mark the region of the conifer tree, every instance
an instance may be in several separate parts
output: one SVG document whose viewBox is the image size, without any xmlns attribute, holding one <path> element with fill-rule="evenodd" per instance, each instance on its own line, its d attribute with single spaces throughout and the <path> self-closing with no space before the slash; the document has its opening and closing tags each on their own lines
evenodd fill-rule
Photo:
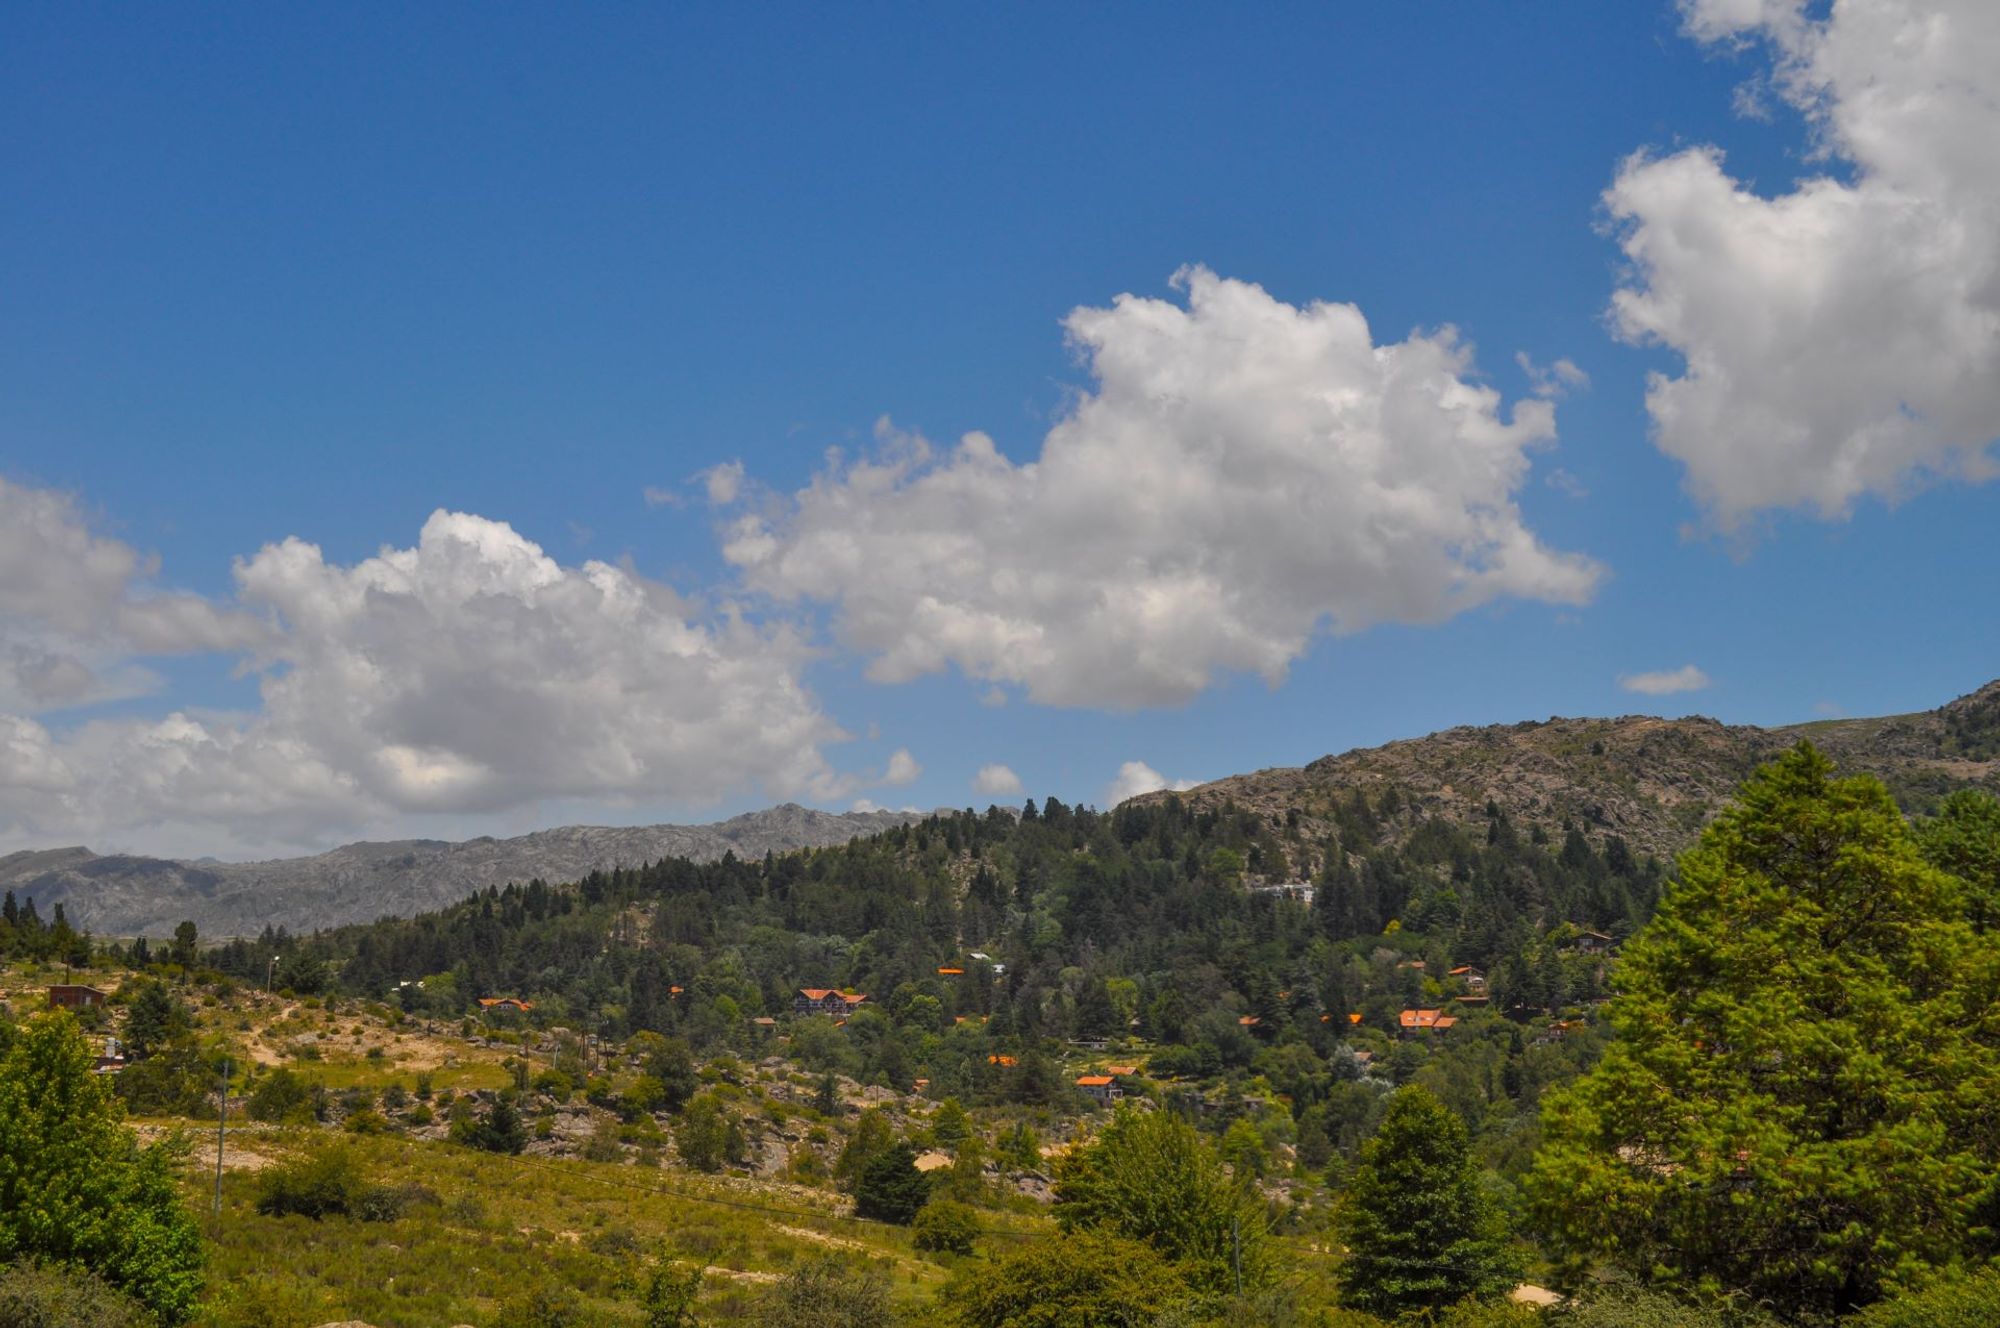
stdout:
<svg viewBox="0 0 2000 1328">
<path fill-rule="evenodd" d="M 1382 1315 L 1441 1308 L 1472 1296 L 1492 1295 L 1506 1288 L 1516 1270 L 1495 1213 L 1482 1192 L 1463 1121 L 1422 1087 L 1407 1087 L 1394 1095 L 1375 1136 L 1364 1146 L 1359 1166 L 1340 1204 L 1340 1227 L 1348 1258 L 1342 1268 L 1341 1300 L 1351 1307 Z"/>
<path fill-rule="evenodd" d="M 1993 1171 L 2000 1158 L 2000 1049 L 1991 1027 L 1991 994 L 2000 975 L 2000 939 L 1975 931 L 1965 918 L 1962 884 L 1929 864 L 1888 792 L 1874 778 L 1836 778 L 1826 757 L 1804 743 L 1754 776 L 1681 863 L 1653 921 L 1626 947 L 1608 1017 L 1619 1035 L 1596 1070 L 1549 1100 L 1529 1197 L 1552 1245 L 1574 1275 L 1596 1259 L 1748 1294 L 1795 1318 L 1841 1312 L 1876 1299 L 1897 1283 L 1992 1246 Z"/>
</svg>

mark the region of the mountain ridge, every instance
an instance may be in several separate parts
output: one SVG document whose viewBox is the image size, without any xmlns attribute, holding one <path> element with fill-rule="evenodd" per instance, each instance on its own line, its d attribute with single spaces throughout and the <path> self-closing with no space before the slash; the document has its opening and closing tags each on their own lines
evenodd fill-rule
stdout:
<svg viewBox="0 0 2000 1328">
<path fill-rule="evenodd" d="M 1908 811 L 1924 813 L 1955 788 L 1979 785 L 2000 794 L 2000 679 L 1931 711 L 1879 717 L 1825 720 L 1769 728 L 1727 724 L 1704 716 L 1670 719 L 1641 715 L 1457 726 L 1420 737 L 1328 755 L 1298 767 L 1279 767 L 1219 779 L 1186 791 L 1148 793 L 1133 801 L 1152 803 L 1175 797 L 1202 811 L 1232 806 L 1284 822 L 1296 845 L 1294 869 L 1311 872 L 1320 866 L 1317 845 L 1343 824 L 1342 809 L 1358 793 L 1377 802 L 1391 789 L 1410 816 L 1434 816 L 1469 825 L 1484 820 L 1492 806 L 1519 823 L 1558 833 L 1567 825 L 1600 837 L 1618 835 L 1633 849 L 1668 856 L 1691 843 L 1751 770 L 1806 737 L 1819 746 L 1845 771 L 1878 775 Z"/>
<path fill-rule="evenodd" d="M 0 855 L 0 887 L 34 903 L 45 916 L 61 903 L 74 926 L 109 935 L 166 935 L 182 920 L 193 920 L 204 936 L 255 935 L 268 925 L 299 932 L 393 915 L 406 916 L 456 903 L 476 890 L 533 878 L 562 882 L 618 866 L 635 867 L 670 855 L 711 862 L 732 851 L 741 857 L 837 844 L 920 819 L 917 813 L 883 811 L 832 813 L 790 803 L 700 825 L 559 826 L 505 839 L 356 841 L 316 855 L 236 863 L 94 853 L 80 845 Z"/>
</svg>

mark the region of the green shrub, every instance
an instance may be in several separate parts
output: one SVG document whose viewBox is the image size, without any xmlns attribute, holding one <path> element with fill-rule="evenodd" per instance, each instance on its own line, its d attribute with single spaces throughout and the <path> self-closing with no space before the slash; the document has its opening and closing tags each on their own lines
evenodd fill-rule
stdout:
<svg viewBox="0 0 2000 1328">
<path fill-rule="evenodd" d="M 895 1322 L 886 1280 L 878 1272 L 857 1270 L 837 1256 L 826 1256 L 801 1265 L 768 1290 L 756 1306 L 755 1321 L 763 1328 L 888 1328 Z"/>
<path fill-rule="evenodd" d="M 319 1220 L 331 1215 L 348 1215 L 354 1212 L 368 1186 L 357 1161 L 344 1146 L 334 1145 L 260 1173 L 257 1211 L 271 1217 L 295 1214 Z"/>
<path fill-rule="evenodd" d="M 44 1266 L 24 1262 L 0 1266 L 0 1323 L 10 1328 L 147 1328 L 151 1321 L 136 1303 L 86 1271 L 58 1265 Z"/>
<path fill-rule="evenodd" d="M 1921 1290 L 1879 1303 L 1862 1312 L 1852 1322 L 1855 1328 L 1987 1328 L 2000 1323 L 2000 1273 L 1988 1268 L 1970 1276 L 1941 1279 Z"/>
<path fill-rule="evenodd" d="M 912 1225 L 914 1247 L 920 1251 L 966 1255 L 972 1252 L 980 1232 L 978 1216 L 970 1206 L 958 1201 L 941 1199 L 925 1205 L 917 1214 Z"/>
</svg>

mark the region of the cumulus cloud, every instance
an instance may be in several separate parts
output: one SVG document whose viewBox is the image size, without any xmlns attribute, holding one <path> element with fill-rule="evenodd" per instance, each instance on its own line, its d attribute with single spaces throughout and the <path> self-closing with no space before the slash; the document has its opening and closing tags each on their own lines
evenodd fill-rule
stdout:
<svg viewBox="0 0 2000 1328">
<path fill-rule="evenodd" d="M 1112 808 L 1133 797 L 1163 789 L 1182 791 L 1199 786 L 1199 781 L 1182 779 L 1171 781 L 1145 762 L 1133 760 L 1122 763 L 1116 776 L 1104 791 L 1102 806 Z"/>
<path fill-rule="evenodd" d="M 95 532 L 71 495 L 0 481 L 0 711 L 31 714 L 151 692 L 159 680 L 138 658 L 252 648 L 268 637 L 267 626 L 252 615 L 216 607 L 198 596 L 154 587 L 157 563 L 121 541 Z"/>
<path fill-rule="evenodd" d="M 897 786 L 906 785 L 913 782 L 921 775 L 923 768 L 907 749 L 898 748 L 891 756 L 881 782 L 886 785 Z"/>
<path fill-rule="evenodd" d="M 1760 43 L 1772 56 L 1771 88 L 1809 120 L 1823 157 L 1849 169 L 1808 177 L 1787 192 L 1766 197 L 1730 175 L 1713 145 L 1628 159 L 1604 197 L 1632 272 L 1613 300 L 1614 326 L 1629 341 L 1670 347 L 1685 361 L 1679 375 L 1652 374 L 1646 400 L 1658 447 L 1684 464 L 1688 486 L 1719 530 L 1733 530 L 1759 510 L 1801 508 L 1840 518 L 1865 494 L 1893 500 L 1918 484 L 1942 478 L 1988 480 L 1997 470 L 1988 446 L 2000 435 L 2000 106 L 1991 78 L 2000 61 L 2000 8 L 1987 0 L 1881 0 L 1835 3 L 1824 17 L 1797 0 L 1691 0 L 1684 8 L 1690 34 L 1703 42 Z"/>
<path fill-rule="evenodd" d="M 1359 309 L 1341 304 L 1290 305 L 1251 285 L 1193 267 L 1174 278 L 1187 303 L 1123 295 L 1109 308 L 1077 308 L 1064 327 L 1095 380 L 1048 434 L 1036 461 L 1015 465 L 979 432 L 940 455 L 924 439 L 883 428 L 869 456 L 838 459 L 779 510 L 742 513 L 726 528 L 724 552 L 750 587 L 781 599 L 832 602 L 840 638 L 870 656 L 870 677 L 894 683 L 953 666 L 980 683 L 1019 686 L 1040 703 L 1124 709 L 1185 702 L 1226 673 L 1250 672 L 1276 683 L 1322 626 L 1344 634 L 1382 623 L 1433 623 L 1505 596 L 1577 604 L 1590 598 L 1602 570 L 1588 558 L 1547 549 L 1525 524 L 1513 498 L 1529 471 L 1529 450 L 1554 439 L 1554 405 L 1538 398 L 1507 405 L 1474 377 L 1471 351 L 1449 328 L 1377 345 Z"/>
<path fill-rule="evenodd" d="M 491 812 L 543 799 L 701 803 L 753 787 L 776 796 L 847 797 L 855 781 L 832 771 L 821 747 L 845 737 L 798 681 L 806 647 L 783 627 L 755 627 L 731 611 L 714 612 L 626 569 L 595 561 L 567 568 L 504 523 L 440 510 L 427 521 L 414 548 L 389 548 L 350 567 L 328 562 L 316 545 L 289 538 L 236 563 L 237 602 L 267 626 L 250 659 L 260 674 L 262 709 L 244 717 L 177 712 L 160 721 L 98 720 L 61 734 L 18 714 L 0 732 L 0 833 L 50 835 L 173 821 L 206 822 L 241 840 L 263 835 L 300 842 L 326 829 L 397 814 Z M 195 637 L 205 617 L 186 607 L 147 618 Z"/>
<path fill-rule="evenodd" d="M 982 796 L 994 797 L 1020 795 L 1024 788 L 1017 775 L 1005 764 L 991 763 L 982 766 L 976 773 L 972 781 L 973 792 Z"/>
<path fill-rule="evenodd" d="M 1625 690 L 1651 696 L 1669 695 L 1705 689 L 1711 684 L 1710 678 L 1697 666 L 1689 664 L 1676 669 L 1621 675 L 1618 682 Z"/>
</svg>

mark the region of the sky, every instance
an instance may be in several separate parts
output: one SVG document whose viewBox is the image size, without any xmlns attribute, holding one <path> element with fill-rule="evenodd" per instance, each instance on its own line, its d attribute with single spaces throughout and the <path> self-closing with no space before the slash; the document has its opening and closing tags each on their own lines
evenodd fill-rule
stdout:
<svg viewBox="0 0 2000 1328">
<path fill-rule="evenodd" d="M 787 799 L 831 809 L 1117 799 L 1455 726 L 1584 714 L 1665 713 L 1761 724 L 1928 709 L 1999 676 L 2000 10 L 1981 0 L 1692 0 L 1682 3 L 1246 6 L 10 6 L 0 12 L 0 846 L 263 857 L 369 838 L 517 833 L 557 823 L 709 820 Z"/>
</svg>

